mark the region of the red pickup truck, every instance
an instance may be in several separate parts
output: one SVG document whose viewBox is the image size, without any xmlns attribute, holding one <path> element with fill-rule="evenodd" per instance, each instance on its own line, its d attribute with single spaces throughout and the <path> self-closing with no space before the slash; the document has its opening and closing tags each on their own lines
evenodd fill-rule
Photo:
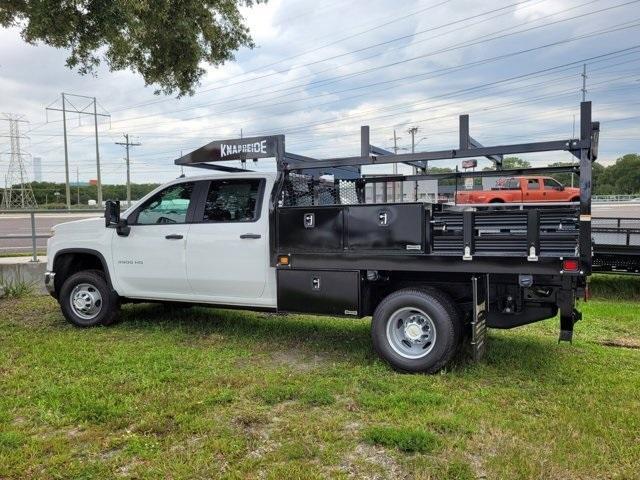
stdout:
<svg viewBox="0 0 640 480">
<path fill-rule="evenodd" d="M 578 188 L 566 187 L 556 180 L 550 177 L 521 176 L 519 177 L 512 177 L 500 178 L 495 187 L 490 190 L 479 190 L 457 191 L 456 196 L 456 204 L 503 203 L 546 202 L 567 202 L 579 201 L 580 192 Z"/>
</svg>

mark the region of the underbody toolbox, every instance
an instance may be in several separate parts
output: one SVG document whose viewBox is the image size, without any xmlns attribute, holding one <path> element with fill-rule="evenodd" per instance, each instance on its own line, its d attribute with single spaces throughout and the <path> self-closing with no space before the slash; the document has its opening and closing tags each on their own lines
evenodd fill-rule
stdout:
<svg viewBox="0 0 640 480">
<path fill-rule="evenodd" d="M 293 312 L 302 312 L 335 315 L 349 315 L 358 316 L 360 312 L 360 271 L 336 271 L 286 270 L 278 270 L 277 287 L 278 306 L 279 310 Z"/>
</svg>

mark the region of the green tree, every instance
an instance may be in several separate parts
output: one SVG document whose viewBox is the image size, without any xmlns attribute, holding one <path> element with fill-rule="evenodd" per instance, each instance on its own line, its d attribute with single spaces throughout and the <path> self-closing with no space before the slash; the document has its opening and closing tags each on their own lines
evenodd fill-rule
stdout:
<svg viewBox="0 0 640 480">
<path fill-rule="evenodd" d="M 531 168 L 530 162 L 515 156 L 512 156 L 503 158 L 503 169 Z M 484 167 L 482 171 L 490 171 L 495 170 L 495 167 Z"/>
<path fill-rule="evenodd" d="M 511 157 L 505 157 L 503 160 L 503 169 L 531 168 L 531 163 L 518 157 L 513 156 Z"/>
<path fill-rule="evenodd" d="M 0 4 L 0 27 L 20 27 L 22 39 L 31 44 L 42 42 L 50 46 L 71 50 L 66 62 L 68 68 L 77 68 L 81 74 L 94 73 L 101 62 L 105 60 L 111 72 L 130 69 L 140 74 L 147 85 L 156 85 L 164 93 L 192 94 L 204 72 L 203 61 L 216 66 L 233 59 L 234 52 L 243 46 L 252 48 L 254 44 L 238 7 L 261 3 L 267 0 L 56 0 L 3 0 Z"/>
<path fill-rule="evenodd" d="M 640 193 L 640 154 L 626 154 L 616 160 L 614 164 L 606 168 L 600 177 L 603 189 L 603 194 L 633 194 Z M 596 183 L 594 178 L 594 184 Z"/>
</svg>

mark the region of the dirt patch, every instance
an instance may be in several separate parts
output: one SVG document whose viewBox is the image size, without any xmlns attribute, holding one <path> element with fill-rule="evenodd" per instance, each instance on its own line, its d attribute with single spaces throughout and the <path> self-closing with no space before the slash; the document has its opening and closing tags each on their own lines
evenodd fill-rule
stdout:
<svg viewBox="0 0 640 480">
<path fill-rule="evenodd" d="M 351 478 L 371 480 L 394 479 L 406 478 L 396 460 L 390 456 L 388 452 L 383 448 L 365 444 L 359 444 L 352 453 L 346 456 L 341 466 L 341 470 Z"/>
<path fill-rule="evenodd" d="M 306 355 L 294 350 L 286 350 L 282 351 L 278 351 L 271 356 L 271 360 L 275 365 L 286 366 L 299 371 L 308 371 L 320 366 L 325 362 L 325 358 L 322 356 L 317 354 L 311 355 Z"/>
<path fill-rule="evenodd" d="M 615 339 L 608 339 L 597 342 L 599 344 L 604 346 L 613 347 L 635 349 L 640 349 L 640 340 L 625 338 L 619 338 Z"/>
</svg>

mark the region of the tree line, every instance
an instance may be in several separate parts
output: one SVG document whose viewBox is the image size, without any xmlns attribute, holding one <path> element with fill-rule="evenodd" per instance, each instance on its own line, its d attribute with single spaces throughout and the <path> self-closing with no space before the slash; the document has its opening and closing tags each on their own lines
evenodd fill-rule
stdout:
<svg viewBox="0 0 640 480">
<path fill-rule="evenodd" d="M 31 185 L 37 203 L 39 207 L 60 208 L 66 208 L 65 189 L 65 183 L 45 182 L 32 182 Z M 71 186 L 70 189 L 71 204 L 75 206 L 87 206 L 90 200 L 97 200 L 97 185 L 80 186 Z M 102 184 L 103 199 L 126 200 L 126 185 L 116 185 Z M 133 201 L 141 198 L 160 184 L 156 183 L 149 183 L 141 184 L 131 183 L 131 197 Z"/>
</svg>

